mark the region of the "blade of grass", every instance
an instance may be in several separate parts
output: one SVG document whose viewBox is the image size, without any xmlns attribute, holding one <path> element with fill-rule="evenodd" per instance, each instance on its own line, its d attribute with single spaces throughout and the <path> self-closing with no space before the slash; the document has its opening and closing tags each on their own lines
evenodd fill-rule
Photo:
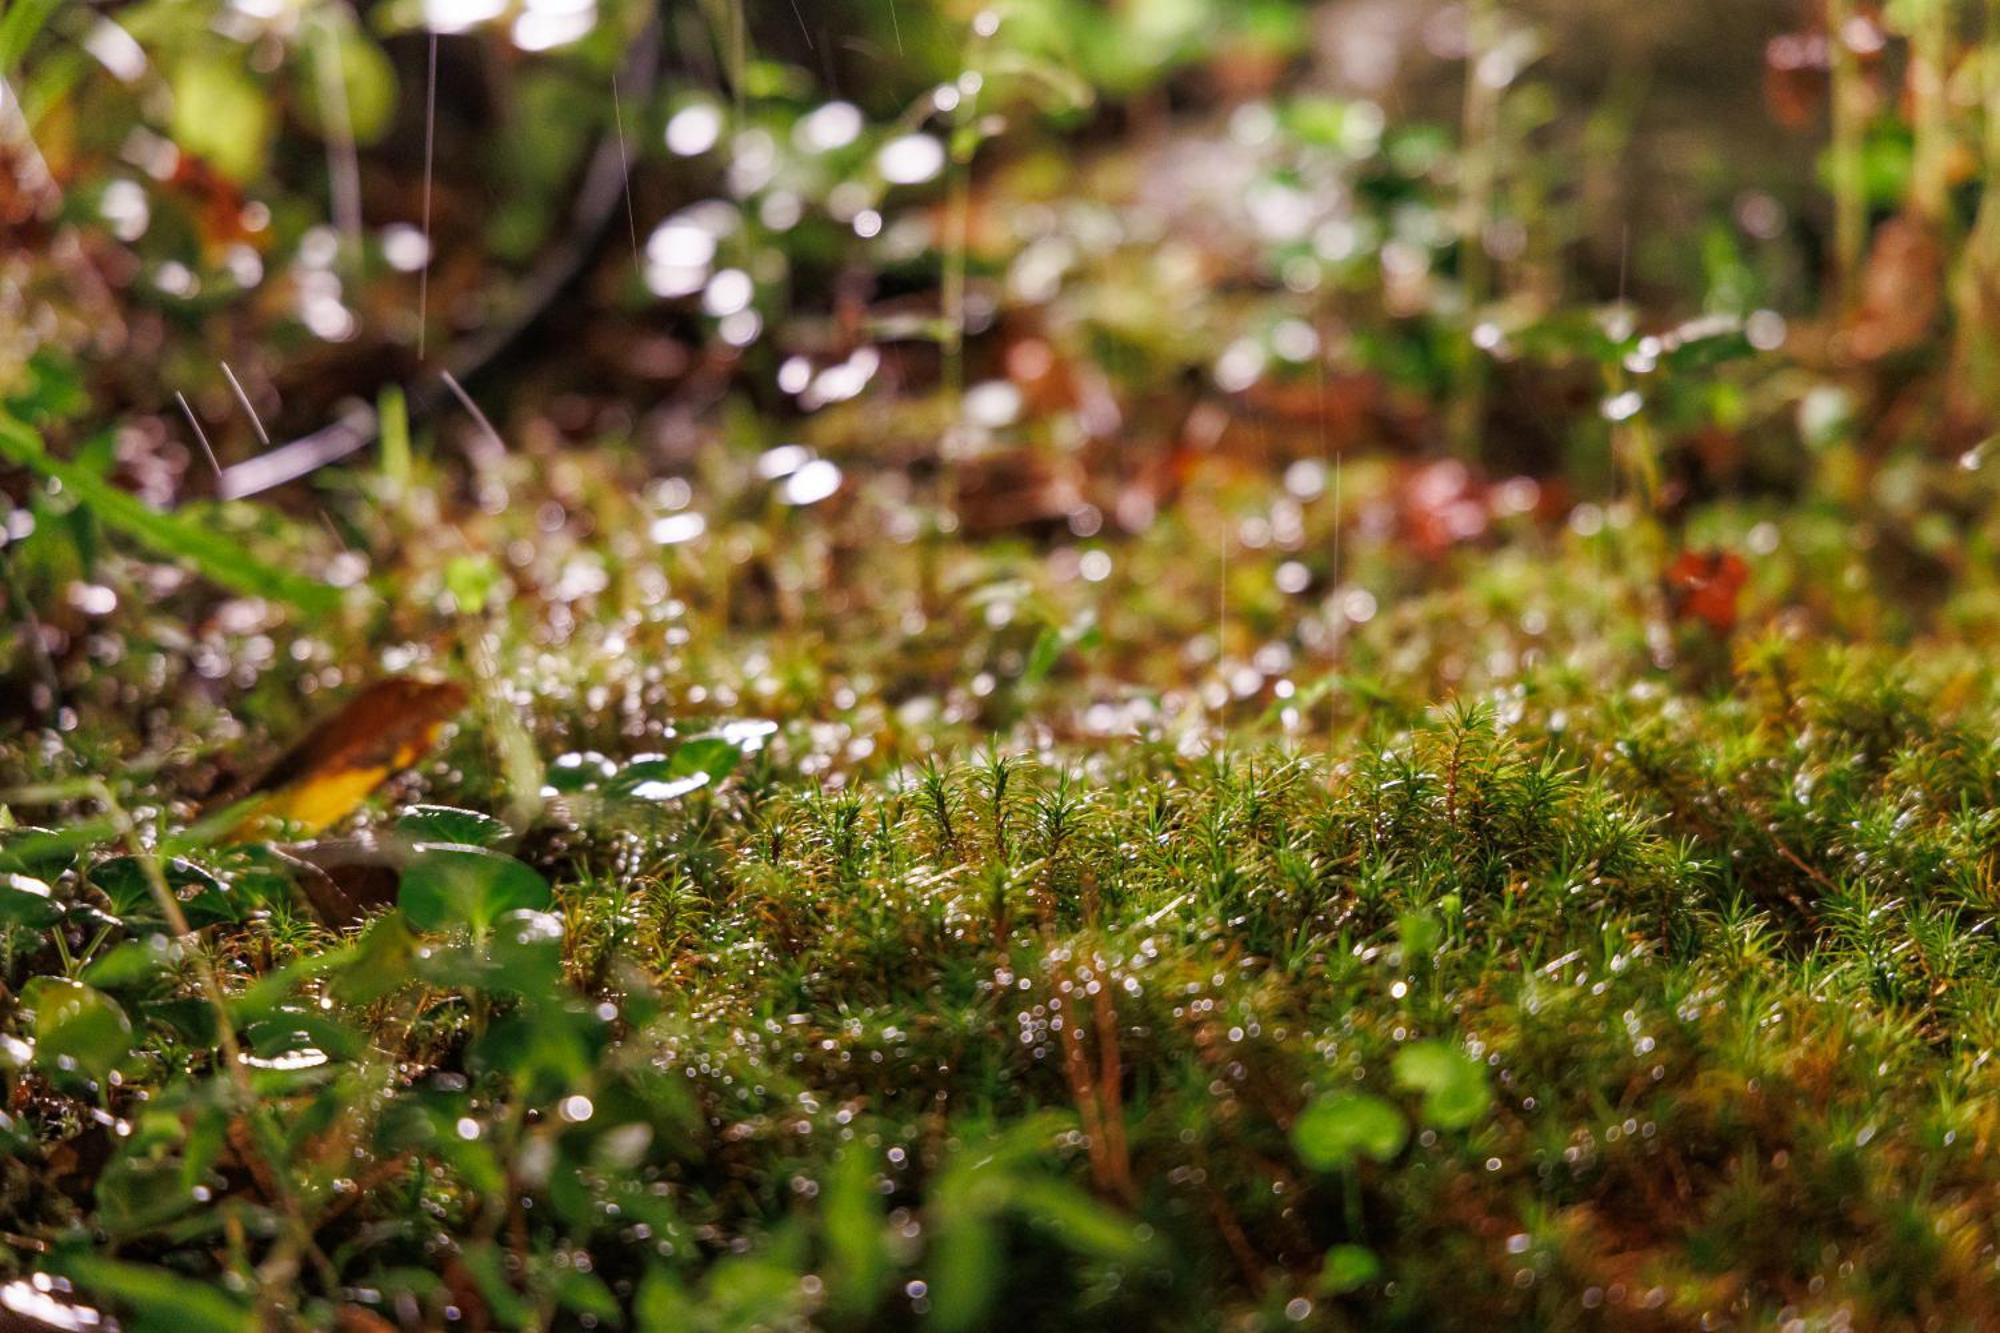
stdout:
<svg viewBox="0 0 2000 1333">
<path fill-rule="evenodd" d="M 379 396 L 378 415 L 381 437 L 381 468 L 383 477 L 399 497 L 409 490 L 413 473 L 413 458 L 408 411 L 405 396 L 401 388 L 393 385 L 384 388 Z"/>
<path fill-rule="evenodd" d="M 10 75 L 16 67 L 32 41 L 58 7 L 60 0 L 17 0 L 0 19 L 0 79 Z"/>
<path fill-rule="evenodd" d="M 256 561 L 239 545 L 198 522 L 154 509 L 87 469 L 48 454 L 37 431 L 0 412 L 0 457 L 60 483 L 107 525 L 163 555 L 187 561 L 213 582 L 239 593 L 282 601 L 309 615 L 326 616 L 340 608 L 342 593 L 328 584 Z"/>
</svg>

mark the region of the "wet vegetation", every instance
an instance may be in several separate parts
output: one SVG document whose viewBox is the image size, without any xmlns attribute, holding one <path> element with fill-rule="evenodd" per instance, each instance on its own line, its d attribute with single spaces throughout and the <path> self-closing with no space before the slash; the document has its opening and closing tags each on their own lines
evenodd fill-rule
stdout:
<svg viewBox="0 0 2000 1333">
<path fill-rule="evenodd" d="M 2000 1320 L 2000 939 L 2000 505 L 1994 305 L 2000 298 L 2000 11 L 1954 0 L 1621 6 L 1596 0 L 652 3 L 635 0 L 14 0 L 0 11 L 0 1328 L 1962 1329 Z"/>
</svg>

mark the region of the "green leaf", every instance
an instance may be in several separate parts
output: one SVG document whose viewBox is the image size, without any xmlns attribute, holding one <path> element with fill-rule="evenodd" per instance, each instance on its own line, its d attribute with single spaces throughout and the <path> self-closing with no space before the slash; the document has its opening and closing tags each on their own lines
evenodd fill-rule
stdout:
<svg viewBox="0 0 2000 1333">
<path fill-rule="evenodd" d="M 1024 685 L 1031 687 L 1041 684 L 1065 654 L 1072 648 L 1087 649 L 1096 647 L 1102 640 L 1101 630 L 1092 617 L 1084 615 L 1062 629 L 1052 625 L 1043 628 L 1032 647 L 1021 678 Z"/>
<path fill-rule="evenodd" d="M 462 1260 L 492 1312 L 505 1327 L 528 1327 L 533 1321 L 534 1312 L 531 1307 L 516 1294 L 507 1276 L 506 1267 L 498 1247 L 490 1242 L 481 1241 L 465 1246 L 462 1251 Z"/>
<path fill-rule="evenodd" d="M 710 785 L 713 781 L 707 772 L 675 773 L 671 760 L 645 760 L 626 766 L 607 787 L 612 795 L 632 800 L 662 803 L 674 801 Z"/>
<path fill-rule="evenodd" d="M 19 926 L 42 930 L 62 918 L 62 909 L 53 899 L 49 886 L 43 881 L 28 875 L 10 872 L 0 872 L 0 926 Z"/>
<path fill-rule="evenodd" d="M 1398 921 L 1398 936 L 1406 968 L 1413 967 L 1420 960 L 1428 964 L 1443 940 L 1443 928 L 1437 917 L 1427 912 L 1413 911 L 1402 915 Z"/>
<path fill-rule="evenodd" d="M 514 989 L 526 989 L 538 984 L 552 984 L 560 977 L 564 928 L 561 918 L 547 912 L 522 909 L 501 914 L 489 942 L 490 957 Z"/>
<path fill-rule="evenodd" d="M 140 939 L 126 941 L 95 960 L 83 971 L 82 979 L 90 985 L 110 989 L 129 987 L 148 982 L 178 966 L 183 956 L 180 945 L 164 934 L 152 934 Z"/>
<path fill-rule="evenodd" d="M 615 1297 L 603 1281 L 593 1274 L 570 1268 L 559 1272 L 556 1282 L 556 1297 L 559 1304 L 568 1310 L 592 1316 L 598 1321 L 615 1327 L 622 1324 L 621 1310 Z"/>
<path fill-rule="evenodd" d="M 562 920 L 551 913 L 522 909 L 501 914 L 483 939 L 455 941 L 425 950 L 415 963 L 414 975 L 430 986 L 448 990 L 508 993 L 537 998 L 554 998 L 560 982 L 564 931 Z"/>
<path fill-rule="evenodd" d="M 4 409 L 24 422 L 39 428 L 80 418 L 88 411 L 91 400 L 80 373 L 72 360 L 52 347 L 44 346 L 33 353 L 17 375 L 17 382 L 9 386 L 4 402 Z"/>
<path fill-rule="evenodd" d="M 695 1327 L 696 1304 L 679 1280 L 667 1268 L 655 1266 L 649 1269 L 640 1286 L 633 1306 L 638 1327 L 650 1329 Z"/>
<path fill-rule="evenodd" d="M 687 740 L 675 750 L 670 762 L 672 776 L 683 777 L 699 773 L 706 774 L 712 783 L 719 783 L 733 773 L 741 758 L 740 747 L 718 736 Z"/>
<path fill-rule="evenodd" d="M 1022 672 L 1022 680 L 1025 684 L 1034 685 L 1041 683 L 1052 669 L 1061 656 L 1064 646 L 1061 633 L 1056 626 L 1045 626 L 1037 636 Z"/>
<path fill-rule="evenodd" d="M 403 872 L 398 901 L 410 923 L 419 929 L 434 930 L 463 925 L 484 933 L 502 914 L 519 909 L 546 910 L 552 897 L 546 881 L 525 863 L 481 847 L 451 844 L 420 845 L 410 866 Z"/>
<path fill-rule="evenodd" d="M 0 830 L 0 871 L 18 872 L 45 881 L 53 881 L 74 865 L 79 847 L 98 840 L 103 830 L 94 826 L 59 831 L 23 825 Z"/>
<path fill-rule="evenodd" d="M 589 1041 L 589 1020 L 585 1014 L 551 1005 L 518 1007 L 496 1022 L 466 1052 L 468 1071 L 500 1073 L 535 1096 L 552 1097 L 592 1079 L 594 1052 Z"/>
<path fill-rule="evenodd" d="M 1385 1099 L 1366 1093 L 1337 1093 L 1319 1098 L 1297 1117 L 1292 1129 L 1293 1144 L 1302 1161 L 1316 1170 L 1342 1170 L 1361 1157 L 1384 1162 L 1399 1153 L 1407 1138 L 1407 1125 L 1400 1111 Z"/>
<path fill-rule="evenodd" d="M 1380 1262 L 1373 1252 L 1359 1245 L 1341 1244 L 1333 1247 L 1327 1252 L 1317 1285 L 1321 1292 L 1335 1295 L 1351 1292 L 1375 1280 L 1381 1272 Z"/>
<path fill-rule="evenodd" d="M 1061 1237 L 1070 1250 L 1079 1254 L 1112 1261 L 1133 1261 L 1143 1256 L 1146 1247 L 1133 1223 L 1076 1186 L 1060 1179 L 1023 1176 L 1012 1185 L 1019 1207 L 1037 1222 Z"/>
<path fill-rule="evenodd" d="M 610 794 L 627 799 L 656 802 L 673 801 L 702 788 L 718 784 L 733 772 L 743 756 L 740 747 L 725 738 L 713 736 L 684 741 L 668 757 L 644 759 L 625 765 L 606 786 Z"/>
<path fill-rule="evenodd" d="M 545 784 L 550 794 L 562 795 L 588 792 L 616 774 L 617 768 L 608 757 L 597 751 L 569 752 L 558 757 L 546 767 Z"/>
<path fill-rule="evenodd" d="M 98 1203 L 100 1225 L 114 1235 L 127 1236 L 156 1229 L 200 1206 L 180 1163 L 124 1153 L 111 1161 L 98 1179 L 94 1192 Z"/>
<path fill-rule="evenodd" d="M 980 1326 L 986 1317 L 998 1282 L 1003 1248 L 1001 1235 L 991 1220 L 976 1212 L 969 1211 L 945 1216 L 939 1221 L 931 1246 L 931 1323 L 946 1333 Z"/>
<path fill-rule="evenodd" d="M 240 920 L 241 915 L 230 892 L 216 876 L 197 864 L 180 858 L 171 858 L 160 867 L 167 884 L 181 905 L 190 927 Z M 129 922 L 165 926 L 145 866 L 136 857 L 122 856 L 109 859 L 89 869 L 89 880 L 111 900 L 114 913 Z"/>
<path fill-rule="evenodd" d="M 123 1009 L 105 994 L 79 982 L 55 976 L 39 976 L 30 980 L 22 990 L 22 1004 L 35 1013 L 36 1062 L 44 1069 L 63 1075 L 79 1075 L 101 1083 L 131 1050 L 132 1026 Z"/>
<path fill-rule="evenodd" d="M 1397 1052 L 1391 1071 L 1398 1087 L 1422 1093 L 1422 1114 L 1426 1121 L 1440 1128 L 1453 1129 L 1468 1127 L 1482 1117 L 1491 1106 L 1492 1096 L 1484 1067 L 1458 1047 L 1434 1040 L 1414 1043 Z"/>
<path fill-rule="evenodd" d="M 253 1311 L 224 1295 L 219 1287 L 193 1281 L 182 1275 L 114 1260 L 95 1254 L 75 1254 L 61 1260 L 59 1266 L 66 1276 L 97 1296 L 111 1298 L 135 1311 L 134 1330 L 173 1330 L 177 1333 L 256 1333 L 258 1323 Z"/>
<path fill-rule="evenodd" d="M 397 92 L 394 66 L 379 46 L 347 18 L 344 9 L 321 9 L 323 21 L 311 25 L 304 48 L 305 66 L 297 106 L 305 123 L 323 138 L 343 132 L 364 147 L 378 142 L 392 124 Z"/>
<path fill-rule="evenodd" d="M 830 1260 L 828 1298 L 834 1309 L 855 1317 L 872 1310 L 891 1269 L 885 1215 L 869 1154 L 857 1145 L 850 1145 L 835 1162 L 827 1182 L 822 1218 Z"/>
<path fill-rule="evenodd" d="M 399 911 L 382 914 L 369 925 L 355 944 L 351 961 L 336 974 L 329 986 L 334 997 L 346 1003 L 366 1004 L 393 992 L 411 981 L 411 963 L 415 955 L 416 941 L 404 916 Z"/>
<path fill-rule="evenodd" d="M 501 572 L 486 555 L 454 556 L 445 566 L 444 583 L 458 609 L 468 615 L 480 615 L 501 585 Z"/>
<path fill-rule="evenodd" d="M 393 494 L 402 497 L 409 489 L 413 472 L 411 435 L 406 398 L 400 386 L 388 385 L 379 392 L 377 415 L 381 440 L 379 454 L 381 472 Z"/>
<path fill-rule="evenodd" d="M 60 483 L 103 522 L 164 556 L 187 561 L 214 583 L 241 594 L 284 602 L 311 616 L 330 616 L 341 607 L 342 593 L 330 585 L 259 562 L 208 525 L 188 518 L 155 510 L 95 472 L 47 453 L 37 432 L 0 413 L 0 456 Z"/>
<path fill-rule="evenodd" d="M 223 174 L 239 182 L 248 182 L 263 173 L 274 120 L 270 103 L 255 82 L 246 75 L 244 59 L 204 53 L 181 60 L 172 75 L 173 112 L 170 127 L 172 136 L 182 149 L 203 158 Z"/>
<path fill-rule="evenodd" d="M 484 813 L 440 805 L 416 805 L 402 812 L 396 820 L 395 829 L 415 842 L 448 843 L 485 848 L 496 847 L 512 838 L 512 829 L 504 822 Z"/>
<path fill-rule="evenodd" d="M 0 79 L 12 75 L 31 42 L 63 0 L 14 0 L 0 17 Z"/>
</svg>

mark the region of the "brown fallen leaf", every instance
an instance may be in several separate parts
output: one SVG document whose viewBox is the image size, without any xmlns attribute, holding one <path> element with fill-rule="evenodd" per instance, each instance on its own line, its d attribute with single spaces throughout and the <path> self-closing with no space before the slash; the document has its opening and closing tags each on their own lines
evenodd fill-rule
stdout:
<svg viewBox="0 0 2000 1333">
<path fill-rule="evenodd" d="M 250 802 L 224 839 L 231 841 L 250 841 L 279 828 L 311 836 L 348 816 L 383 782 L 416 762 L 434 745 L 440 730 L 466 704 L 466 691 L 459 684 L 395 676 L 369 685 L 282 754 L 237 802 Z"/>
<path fill-rule="evenodd" d="M 1664 577 L 1669 604 L 1676 620 L 1697 620 L 1719 636 L 1728 636 L 1737 624 L 1739 595 L 1748 578 L 1749 569 L 1740 556 L 1721 548 L 1703 551 L 1684 551 L 1669 567 Z"/>
<path fill-rule="evenodd" d="M 357 925 L 376 910 L 396 904 L 402 869 L 407 860 L 408 846 L 394 838 L 384 840 L 363 837 L 320 840 L 273 846 L 272 851 L 284 862 L 321 923 L 337 929 Z"/>
<path fill-rule="evenodd" d="M 1941 311 L 1947 257 L 1940 241 L 1925 224 L 1911 217 L 1896 217 L 1877 228 L 1861 277 L 1858 308 L 1854 311 L 1847 331 L 1851 356 L 1869 363 L 1900 354 L 1924 343 Z"/>
</svg>

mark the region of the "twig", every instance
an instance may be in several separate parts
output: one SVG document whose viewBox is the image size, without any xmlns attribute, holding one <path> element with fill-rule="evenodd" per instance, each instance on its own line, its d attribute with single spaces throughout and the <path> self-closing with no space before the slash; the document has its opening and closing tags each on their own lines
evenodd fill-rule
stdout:
<svg viewBox="0 0 2000 1333">
<path fill-rule="evenodd" d="M 465 381 L 477 377 L 526 333 L 582 275 L 618 207 L 625 183 L 624 167 L 615 137 L 607 134 L 594 149 L 572 208 L 570 226 L 562 244 L 547 252 L 522 285 L 514 315 L 459 342 L 444 359 L 446 368 Z M 359 402 L 335 423 L 224 470 L 221 493 L 226 498 L 243 498 L 289 483 L 362 450 L 378 437 L 379 423 L 373 408 Z M 642 97 L 651 95 L 660 65 L 657 16 L 634 44 L 625 79 Z M 450 394 L 442 381 L 431 381 L 412 391 L 409 408 L 413 419 L 423 419 L 442 407 Z"/>
<path fill-rule="evenodd" d="M 1122 1064 L 1118 1039 L 1118 1020 L 1110 986 L 1103 977 L 1105 970 L 1100 960 L 1094 960 L 1094 969 L 1100 976 L 1096 993 L 1092 996 L 1096 1038 L 1099 1046 L 1100 1067 L 1097 1088 L 1109 1165 L 1118 1194 L 1129 1203 L 1136 1202 L 1122 1108 Z"/>
<path fill-rule="evenodd" d="M 443 381 L 460 404 L 493 442 L 504 451 L 505 441 L 490 420 L 451 372 L 445 371 L 441 373 Z"/>
<path fill-rule="evenodd" d="M 417 355 L 420 362 L 426 357 L 428 320 L 428 283 L 433 251 L 432 208 L 438 54 L 438 35 L 434 29 L 429 33 L 425 125 L 425 143 L 422 200 L 422 230 L 425 247 L 420 277 L 418 337 Z"/>
</svg>

